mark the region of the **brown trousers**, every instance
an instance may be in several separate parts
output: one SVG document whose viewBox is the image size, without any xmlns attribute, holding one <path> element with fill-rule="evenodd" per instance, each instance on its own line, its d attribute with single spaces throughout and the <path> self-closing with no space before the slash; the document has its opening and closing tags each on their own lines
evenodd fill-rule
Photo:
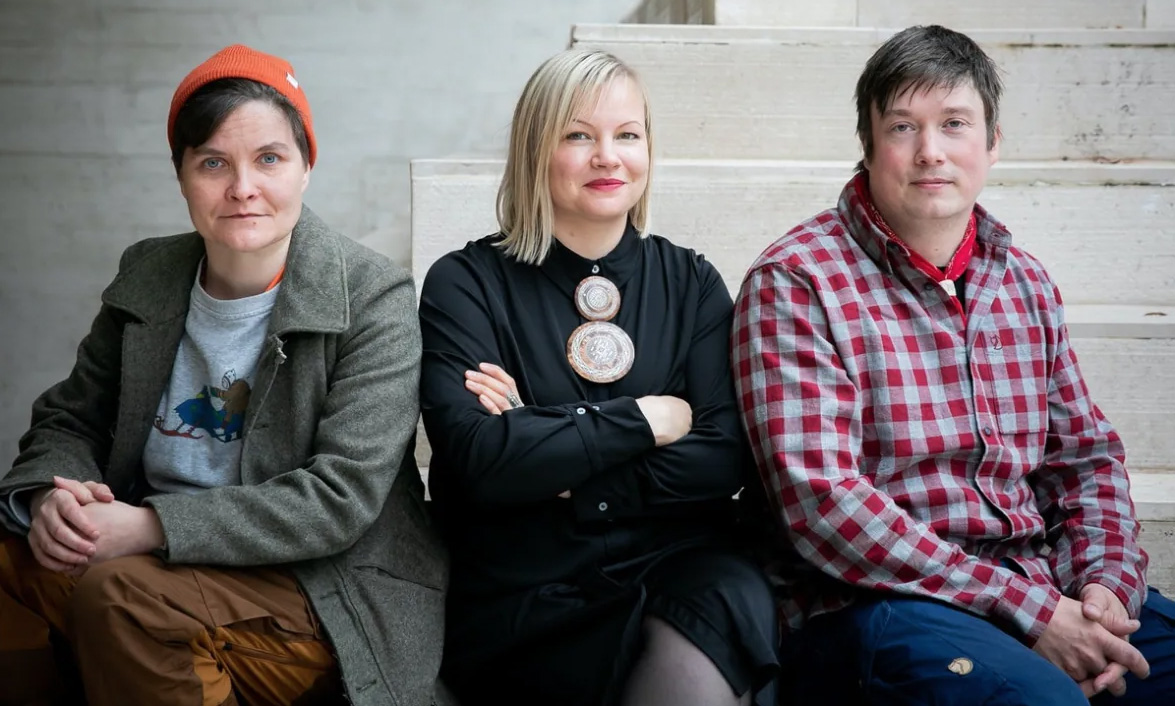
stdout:
<svg viewBox="0 0 1175 706">
<path fill-rule="evenodd" d="M 52 572 L 37 564 L 25 539 L 0 531 L 0 689 L 0 706 L 54 704 L 216 706 L 224 704 L 322 704 L 341 700 L 342 688 L 334 658 L 295 579 L 287 572 L 270 568 L 241 569 L 168 565 L 151 556 L 124 557 L 92 566 L 76 579 Z"/>
</svg>

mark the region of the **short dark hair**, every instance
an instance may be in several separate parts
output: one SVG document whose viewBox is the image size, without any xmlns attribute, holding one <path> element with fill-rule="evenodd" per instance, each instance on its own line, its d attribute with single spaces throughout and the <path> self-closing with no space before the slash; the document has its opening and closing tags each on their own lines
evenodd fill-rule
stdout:
<svg viewBox="0 0 1175 706">
<path fill-rule="evenodd" d="M 276 90 L 270 86 L 253 80 L 240 78 L 226 78 L 209 82 L 193 93 L 182 106 L 177 114 L 171 137 L 172 147 L 172 160 L 176 173 L 180 173 L 185 150 L 189 147 L 196 148 L 208 141 L 228 116 L 238 108 L 251 101 L 261 101 L 271 104 L 285 116 L 291 127 L 295 141 L 305 163 L 309 163 L 309 148 L 305 126 L 296 108 Z"/>
<path fill-rule="evenodd" d="M 994 147 L 997 129 L 1000 99 L 1003 88 L 998 68 L 992 59 L 967 35 L 937 25 L 910 27 L 892 36 L 869 59 L 856 85 L 857 131 L 866 159 L 871 158 L 873 147 L 871 108 L 876 107 L 881 114 L 899 97 L 908 92 L 944 87 L 952 89 L 969 82 L 980 95 L 984 108 L 989 150 Z M 858 172 L 865 169 L 863 160 L 857 166 Z"/>
</svg>

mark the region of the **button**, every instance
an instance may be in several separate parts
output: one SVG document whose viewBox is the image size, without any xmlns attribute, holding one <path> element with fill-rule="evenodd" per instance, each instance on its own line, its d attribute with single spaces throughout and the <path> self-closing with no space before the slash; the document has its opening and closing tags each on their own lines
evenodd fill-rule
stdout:
<svg viewBox="0 0 1175 706">
<path fill-rule="evenodd" d="M 929 283 L 925 283 L 923 287 L 924 291 L 931 291 L 935 289 L 937 285 L 927 282 Z"/>
<path fill-rule="evenodd" d="M 577 414 L 578 414 L 582 415 L 586 413 L 586 410 L 582 407 L 580 407 L 576 409 Z"/>
<path fill-rule="evenodd" d="M 989 426 L 984 426 L 982 430 L 983 435 L 990 437 L 993 433 L 993 429 Z"/>
<path fill-rule="evenodd" d="M 596 411 L 599 411 L 600 407 L 596 405 L 592 405 L 592 409 Z"/>
<path fill-rule="evenodd" d="M 600 270 L 600 268 L 598 264 L 593 264 L 591 271 L 594 274 L 598 274 Z"/>
<path fill-rule="evenodd" d="M 601 512 L 605 512 L 607 511 L 609 506 L 607 502 L 600 502 L 598 506 L 599 511 Z"/>
</svg>

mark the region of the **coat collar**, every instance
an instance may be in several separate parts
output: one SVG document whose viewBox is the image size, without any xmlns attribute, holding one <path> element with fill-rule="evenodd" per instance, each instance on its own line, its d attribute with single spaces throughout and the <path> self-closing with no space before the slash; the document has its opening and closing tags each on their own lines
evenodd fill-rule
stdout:
<svg viewBox="0 0 1175 706">
<path fill-rule="evenodd" d="M 345 264 L 337 236 L 305 205 L 292 233 L 285 274 L 270 318 L 269 333 L 280 335 L 291 331 L 342 332 L 349 324 L 349 297 L 345 273 Z M 187 315 L 192 285 L 205 252 L 203 240 L 196 231 L 171 238 L 122 270 L 102 295 L 102 303 L 128 312 L 150 326 Z"/>
</svg>

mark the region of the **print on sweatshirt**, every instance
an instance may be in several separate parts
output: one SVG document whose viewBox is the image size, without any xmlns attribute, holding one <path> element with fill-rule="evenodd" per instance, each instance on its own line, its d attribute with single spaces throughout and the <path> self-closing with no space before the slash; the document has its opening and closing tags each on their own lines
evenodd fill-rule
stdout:
<svg viewBox="0 0 1175 706">
<path fill-rule="evenodd" d="M 153 426 L 162 434 L 167 436 L 200 439 L 205 437 L 197 431 L 204 430 L 214 439 L 226 443 L 240 439 L 244 426 L 245 415 L 251 392 L 250 386 L 246 380 L 236 378 L 234 370 L 228 370 L 221 379 L 221 387 L 206 385 L 193 397 L 182 402 L 173 409 L 174 416 L 179 421 L 173 421 L 163 416 L 157 416 Z"/>
</svg>

